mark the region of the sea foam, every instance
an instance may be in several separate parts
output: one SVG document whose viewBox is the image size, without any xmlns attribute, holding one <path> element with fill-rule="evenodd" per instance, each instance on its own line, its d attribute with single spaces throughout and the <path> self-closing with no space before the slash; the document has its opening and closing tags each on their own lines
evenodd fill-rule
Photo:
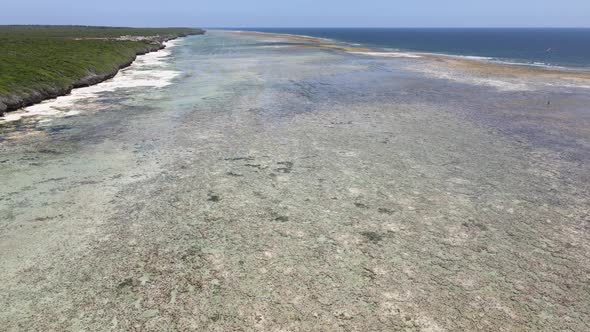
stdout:
<svg viewBox="0 0 590 332">
<path fill-rule="evenodd" d="M 40 120 L 45 122 L 54 117 L 72 116 L 80 113 L 80 111 L 75 109 L 77 103 L 82 101 L 87 102 L 97 98 L 100 94 L 117 90 L 141 87 L 161 88 L 170 85 L 175 77 L 179 76 L 180 72 L 173 70 L 167 69 L 167 59 L 171 54 L 171 48 L 175 47 L 181 42 L 178 40 L 172 40 L 164 43 L 166 48 L 159 51 L 145 54 L 140 56 L 128 67 L 119 71 L 113 78 L 89 87 L 75 89 L 68 95 L 62 96 L 36 104 L 14 112 L 9 112 L 2 118 L 0 118 L 0 122 L 7 122 L 16 121 L 26 117 L 30 117 L 34 116 L 44 118 Z"/>
<path fill-rule="evenodd" d="M 416 54 L 401 52 L 361 52 L 353 51 L 355 52 L 350 52 L 348 53 L 355 54 L 371 56 L 383 57 L 404 58 L 421 58 L 422 56 Z"/>
</svg>

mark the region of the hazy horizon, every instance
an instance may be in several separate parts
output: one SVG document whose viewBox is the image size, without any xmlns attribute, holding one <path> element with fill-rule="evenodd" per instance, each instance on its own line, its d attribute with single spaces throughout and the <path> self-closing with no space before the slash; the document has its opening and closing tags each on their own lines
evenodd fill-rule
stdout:
<svg viewBox="0 0 590 332">
<path fill-rule="evenodd" d="M 163 25 L 156 26 L 142 25 L 104 25 L 98 24 L 94 25 L 86 24 L 62 24 L 58 23 L 52 24 L 34 24 L 20 23 L 18 24 L 0 24 L 0 26 L 41 26 L 88 27 L 121 28 L 191 28 L 198 29 L 221 30 L 244 29 L 250 30 L 261 29 L 426 29 L 512 29 L 575 29 L 590 30 L 590 26 L 586 27 L 582 26 L 573 26 L 569 27 L 561 26 L 534 26 L 526 27 L 504 26 L 499 26 L 495 27 L 491 26 L 434 26 L 430 27 L 426 26 L 344 26 L 258 26 L 185 26 Z"/>
<path fill-rule="evenodd" d="M 519 1 L 499 0 L 492 3 L 476 3 L 466 0 L 452 0 L 442 3 L 435 0 L 418 0 L 411 3 L 397 1 L 377 0 L 367 1 L 362 4 L 356 2 L 328 0 L 324 2 L 305 0 L 278 3 L 270 0 L 261 0 L 245 3 L 235 0 L 202 1 L 170 0 L 164 6 L 160 1 L 148 0 L 133 0 L 123 1 L 105 0 L 98 3 L 76 2 L 69 0 L 55 0 L 50 3 L 39 0 L 24 0 L 3 5 L 4 9 L 0 15 L 0 22 L 5 25 L 17 24 L 32 25 L 77 25 L 146 27 L 181 26 L 219 28 L 299 28 L 304 27 L 325 28 L 329 27 L 368 28 L 520 28 L 590 28 L 590 2 L 581 0 L 565 0 L 560 2 L 544 0 L 539 1 L 527 0 Z"/>
</svg>

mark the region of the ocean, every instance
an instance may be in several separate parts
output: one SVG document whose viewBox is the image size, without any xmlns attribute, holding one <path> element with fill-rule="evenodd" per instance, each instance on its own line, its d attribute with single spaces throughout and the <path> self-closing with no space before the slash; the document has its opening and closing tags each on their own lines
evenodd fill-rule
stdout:
<svg viewBox="0 0 590 332">
<path fill-rule="evenodd" d="M 531 65 L 571 67 L 577 68 L 590 69 L 590 29 L 586 28 L 429 28 L 255 28 L 245 29 L 239 28 L 243 30 L 290 34 L 326 38 L 349 44 L 379 49 L 385 51 L 400 51 L 423 52 L 462 56 L 479 57 L 489 60 Z"/>
</svg>

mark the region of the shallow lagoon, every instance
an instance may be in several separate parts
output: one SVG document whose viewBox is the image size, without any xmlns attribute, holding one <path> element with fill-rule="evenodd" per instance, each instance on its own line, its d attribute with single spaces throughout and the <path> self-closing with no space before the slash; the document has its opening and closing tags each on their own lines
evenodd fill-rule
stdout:
<svg viewBox="0 0 590 332">
<path fill-rule="evenodd" d="M 481 76 L 436 60 L 424 58 L 388 58 L 354 54 L 278 36 L 215 32 L 180 40 L 158 69 L 178 73 L 167 85 L 112 88 L 59 107 L 64 114 L 30 117 L 2 123 L 0 132 L 0 322 L 9 330 L 205 330 L 318 330 L 505 330 L 588 329 L 589 222 L 589 90 L 585 81 L 549 82 L 530 76 Z"/>
</svg>

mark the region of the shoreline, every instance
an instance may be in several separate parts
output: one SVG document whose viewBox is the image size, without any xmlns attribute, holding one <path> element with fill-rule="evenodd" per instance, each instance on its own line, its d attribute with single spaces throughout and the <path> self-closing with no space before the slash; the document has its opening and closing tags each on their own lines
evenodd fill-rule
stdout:
<svg viewBox="0 0 590 332">
<path fill-rule="evenodd" d="M 179 38 L 173 38 L 163 42 L 164 47 L 158 50 L 136 56 L 135 60 L 125 67 L 120 69 L 114 76 L 92 85 L 84 86 L 72 89 L 68 94 L 45 100 L 38 103 L 11 112 L 5 113 L 3 117 L 0 117 L 0 125 L 11 123 L 26 118 L 36 118 L 37 121 L 45 122 L 47 117 L 64 116 L 79 114 L 79 110 L 64 112 L 60 111 L 65 107 L 69 107 L 81 100 L 91 98 L 97 97 L 100 93 L 108 91 L 114 91 L 121 88 L 131 88 L 140 86 L 145 87 L 163 87 L 171 84 L 172 79 L 178 76 L 178 72 L 165 68 L 159 68 L 164 64 L 165 60 L 171 53 L 170 49 L 176 47 Z M 147 70 L 143 70 L 147 66 L 151 67 Z"/>
<path fill-rule="evenodd" d="M 116 68 L 104 74 L 95 74 L 89 75 L 74 82 L 70 85 L 64 88 L 56 87 L 49 90 L 38 90 L 32 91 L 29 95 L 12 99 L 0 99 L 0 120 L 8 113 L 21 110 L 27 107 L 39 104 L 45 101 L 68 95 L 75 89 L 92 86 L 106 81 L 113 78 L 122 70 L 129 67 L 136 61 L 138 57 L 147 54 L 160 51 L 166 48 L 165 43 L 174 40 L 192 35 L 193 34 L 184 34 L 173 37 L 157 36 L 153 36 L 152 44 L 145 47 L 146 48 L 137 52 L 133 56 L 123 63 L 116 65 Z"/>
<path fill-rule="evenodd" d="M 546 88 L 525 93 L 501 92 L 491 88 L 476 88 L 410 72 L 409 67 L 427 67 L 438 73 L 448 69 L 445 64 L 422 59 L 379 59 L 315 47 L 290 46 L 285 39 L 244 37 L 213 31 L 206 37 L 183 38 L 167 43 L 166 49 L 141 56 L 115 78 L 5 116 L 11 117 L 39 109 L 53 109 L 57 112 L 0 126 L 0 293 L 0 324 L 8 330 L 171 330 L 316 330 L 441 331 L 587 330 L 590 310 L 586 277 L 590 272 L 590 233 L 585 230 L 590 204 L 590 119 L 590 90 Z"/>
</svg>

